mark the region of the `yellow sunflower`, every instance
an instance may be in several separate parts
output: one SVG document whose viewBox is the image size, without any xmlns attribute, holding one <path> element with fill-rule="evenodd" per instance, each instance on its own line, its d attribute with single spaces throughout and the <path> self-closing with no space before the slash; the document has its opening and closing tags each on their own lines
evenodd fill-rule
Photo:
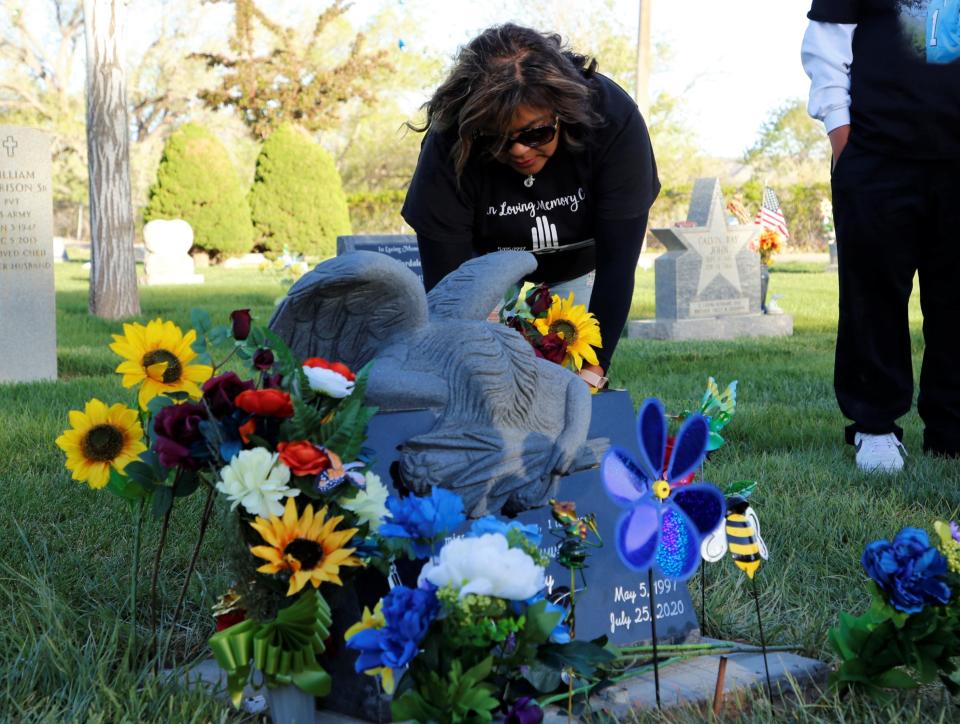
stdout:
<svg viewBox="0 0 960 724">
<path fill-rule="evenodd" d="M 156 319 L 146 325 L 136 324 L 123 324 L 124 335 L 113 335 L 114 343 L 110 345 L 110 349 L 125 359 L 114 371 L 123 375 L 122 384 L 129 388 L 142 382 L 138 397 L 139 405 L 145 409 L 149 401 L 159 395 L 171 392 L 184 391 L 194 398 L 201 397 L 201 388 L 197 385 L 209 379 L 213 371 L 209 365 L 189 364 L 197 355 L 190 347 L 196 338 L 196 332 L 191 330 L 185 335 L 173 322 Z"/>
<path fill-rule="evenodd" d="M 599 324 L 595 317 L 586 310 L 586 305 L 575 305 L 572 291 L 566 301 L 555 294 L 546 318 L 534 320 L 539 332 L 544 335 L 555 333 L 567 343 L 567 359 L 576 370 L 580 369 L 584 361 L 594 365 L 599 364 L 594 348 L 602 348 Z"/>
<path fill-rule="evenodd" d="M 87 402 L 83 412 L 76 410 L 69 412 L 69 418 L 72 429 L 68 429 L 56 439 L 56 444 L 67 454 L 66 467 L 71 471 L 73 480 L 87 483 L 94 489 L 103 488 L 108 482 L 111 466 L 122 473 L 127 464 L 137 459 L 141 453 L 147 449 L 142 440 L 143 434 L 137 411 L 119 403 L 108 407 L 99 399 L 92 399 Z"/>
<path fill-rule="evenodd" d="M 383 628 L 386 624 L 382 609 L 382 600 L 377 603 L 372 613 L 368 607 L 364 607 L 361 620 L 346 630 L 343 640 L 348 641 L 355 635 L 363 630 Z M 389 695 L 393 695 L 395 688 L 394 670 L 389 667 L 377 667 L 377 668 L 365 670 L 364 673 L 369 676 L 380 676 L 384 691 Z"/>
<path fill-rule="evenodd" d="M 288 570 L 291 576 L 287 596 L 295 594 L 309 581 L 316 589 L 323 581 L 343 585 L 338 573 L 341 566 L 361 566 L 363 561 L 351 555 L 355 549 L 342 547 L 358 532 L 356 528 L 336 530 L 336 526 L 342 521 L 343 516 L 336 516 L 326 519 L 327 507 L 323 507 L 315 515 L 312 504 L 308 505 L 300 518 L 293 498 L 288 498 L 282 519 L 272 515 L 268 520 L 260 517 L 250 524 L 261 536 L 268 545 L 251 547 L 252 554 L 269 562 L 256 569 L 264 573 L 277 573 Z"/>
</svg>

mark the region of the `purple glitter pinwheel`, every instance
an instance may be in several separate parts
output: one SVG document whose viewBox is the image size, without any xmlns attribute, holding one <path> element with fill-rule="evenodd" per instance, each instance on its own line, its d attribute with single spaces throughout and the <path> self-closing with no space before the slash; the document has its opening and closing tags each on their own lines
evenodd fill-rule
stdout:
<svg viewBox="0 0 960 724">
<path fill-rule="evenodd" d="M 601 467 L 601 474 L 607 493 L 614 502 L 628 510 L 619 521 L 616 538 L 616 548 L 625 565 L 634 570 L 645 570 L 655 563 L 666 578 L 684 581 L 694 573 L 700 558 L 700 540 L 715 530 L 725 515 L 725 498 L 716 487 L 708 483 L 685 485 L 675 484 L 699 467 L 705 456 L 709 437 L 709 423 L 701 414 L 689 415 L 677 433 L 671 457 L 663 475 L 668 428 L 662 402 L 650 397 L 641 406 L 636 424 L 641 457 L 637 461 L 625 450 L 612 446 L 604 456 Z"/>
</svg>

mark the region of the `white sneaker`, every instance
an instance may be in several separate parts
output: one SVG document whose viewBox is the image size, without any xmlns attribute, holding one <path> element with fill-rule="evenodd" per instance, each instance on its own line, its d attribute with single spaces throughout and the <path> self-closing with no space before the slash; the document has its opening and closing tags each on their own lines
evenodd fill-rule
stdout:
<svg viewBox="0 0 960 724">
<path fill-rule="evenodd" d="M 907 453 L 904 447 L 894 433 L 879 435 L 855 433 L 856 461 L 858 469 L 865 472 L 884 472 L 893 473 L 898 472 L 903 468 L 904 462 L 903 458 Z"/>
</svg>

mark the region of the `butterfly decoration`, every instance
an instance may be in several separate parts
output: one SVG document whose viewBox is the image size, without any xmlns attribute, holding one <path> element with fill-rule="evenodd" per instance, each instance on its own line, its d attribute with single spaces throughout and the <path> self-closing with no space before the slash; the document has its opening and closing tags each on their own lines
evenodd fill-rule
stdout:
<svg viewBox="0 0 960 724">
<path fill-rule="evenodd" d="M 715 380 L 712 376 L 708 378 L 706 390 L 701 401 L 700 413 L 708 418 L 709 432 L 707 451 L 711 452 L 721 447 L 726 442 L 720 433 L 732 419 L 736 410 L 736 394 L 737 380 L 732 381 L 721 394 Z"/>
<path fill-rule="evenodd" d="M 316 491 L 323 494 L 331 491 L 348 481 L 358 488 L 365 489 L 366 485 L 365 477 L 360 470 L 365 467 L 365 463 L 359 461 L 343 464 L 341 459 L 334 451 L 323 448 L 330 461 L 330 466 L 318 475 L 315 484 Z"/>
<path fill-rule="evenodd" d="M 637 420 L 640 459 L 636 460 L 625 450 L 612 445 L 601 462 L 601 476 L 608 495 L 617 505 L 626 509 L 617 526 L 616 547 L 624 565 L 634 570 L 644 570 L 655 564 L 666 578 L 684 581 L 694 573 L 700 560 L 700 547 L 703 538 L 715 530 L 724 517 L 726 510 L 724 495 L 708 482 L 680 486 L 676 484 L 699 467 L 705 457 L 709 432 L 708 421 L 699 412 L 689 415 L 677 433 L 669 462 L 664 473 L 668 425 L 663 405 L 657 398 L 649 398 L 641 405 Z"/>
</svg>

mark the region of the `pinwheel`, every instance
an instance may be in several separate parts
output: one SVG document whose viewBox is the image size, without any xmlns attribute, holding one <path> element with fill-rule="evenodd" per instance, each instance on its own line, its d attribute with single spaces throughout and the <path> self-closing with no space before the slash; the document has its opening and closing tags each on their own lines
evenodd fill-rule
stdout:
<svg viewBox="0 0 960 724">
<path fill-rule="evenodd" d="M 715 486 L 705 483 L 677 486 L 678 482 L 699 467 L 705 456 L 709 434 L 708 422 L 700 413 L 694 413 L 685 420 L 676 437 L 670 459 L 663 474 L 667 440 L 667 420 L 662 402 L 650 397 L 641 406 L 637 421 L 640 460 L 636 460 L 622 448 L 611 447 L 602 459 L 601 474 L 607 493 L 614 502 L 627 510 L 617 526 L 616 547 L 626 567 L 639 571 L 648 569 L 655 564 L 666 579 L 685 580 L 693 574 L 700 559 L 700 546 L 703 538 L 715 530 L 725 515 L 725 498 Z"/>
</svg>

